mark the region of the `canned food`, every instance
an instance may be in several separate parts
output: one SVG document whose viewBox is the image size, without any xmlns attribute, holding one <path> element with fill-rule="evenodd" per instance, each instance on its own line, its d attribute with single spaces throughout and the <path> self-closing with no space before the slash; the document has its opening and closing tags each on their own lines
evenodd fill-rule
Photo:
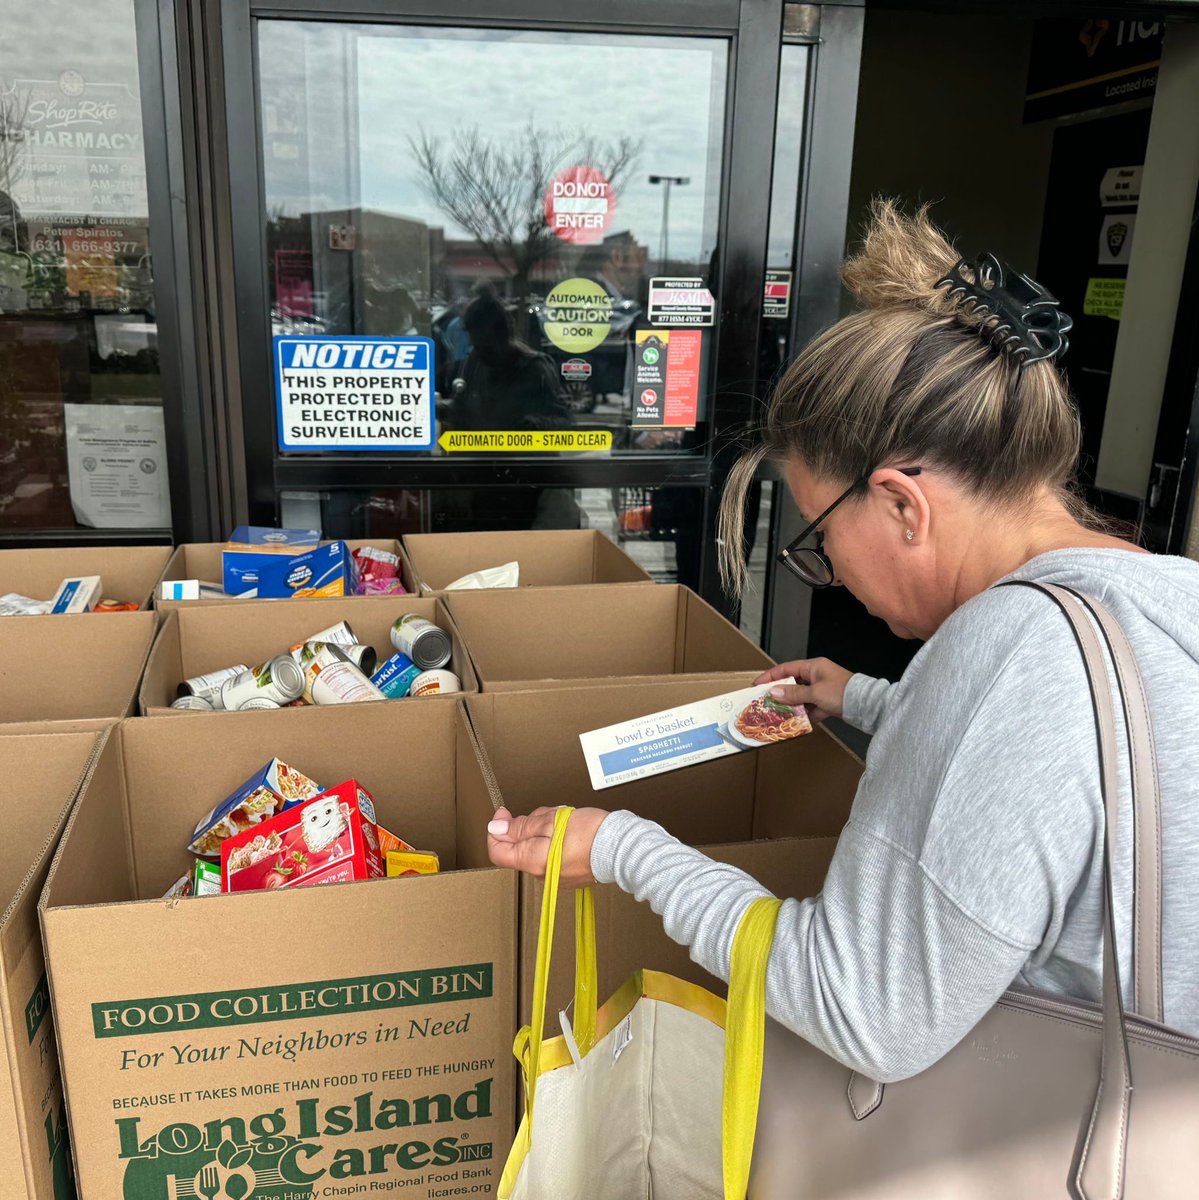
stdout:
<svg viewBox="0 0 1199 1200">
<path fill-rule="evenodd" d="M 221 694 L 222 705 L 231 712 L 242 709 L 250 698 L 265 697 L 279 706 L 299 698 L 304 693 L 304 675 L 299 666 L 287 655 L 280 655 L 259 666 L 241 673 L 223 684 Z"/>
<path fill-rule="evenodd" d="M 405 655 L 398 652 L 387 659 L 372 677 L 372 683 L 381 690 L 388 699 L 395 699 L 408 696 L 413 682 L 422 671 Z"/>
<path fill-rule="evenodd" d="M 306 691 L 316 705 L 332 705 L 384 699 L 384 695 L 357 666 L 346 658 L 340 647 L 326 646 L 310 661 L 305 671 Z"/>
<path fill-rule="evenodd" d="M 432 669 L 424 672 L 417 676 L 412 685 L 409 695 L 413 697 L 429 696 L 434 695 L 456 693 L 461 691 L 461 681 L 453 672 L 441 669 Z"/>
<path fill-rule="evenodd" d="M 359 643 L 347 621 L 342 621 L 305 639 L 309 642 L 320 642 L 329 643 L 346 646 Z"/>
<path fill-rule="evenodd" d="M 239 711 L 265 710 L 276 709 L 283 707 L 280 703 L 265 696 L 253 696 L 240 706 Z"/>
<path fill-rule="evenodd" d="M 368 676 L 374 672 L 377 664 L 377 652 L 370 646 L 356 643 L 352 644 L 342 644 L 314 641 L 309 641 L 291 650 L 291 656 L 304 671 L 315 655 L 327 646 L 333 646 Z"/>
<path fill-rule="evenodd" d="M 219 710 L 224 707 L 221 697 L 223 684 L 241 674 L 249 671 L 249 667 L 243 664 L 238 664 L 233 666 L 197 676 L 182 682 L 177 689 L 177 696 L 181 698 L 191 696 L 207 700 L 213 709 Z"/>
<path fill-rule="evenodd" d="M 408 613 L 400 617 L 391 628 L 391 639 L 393 646 L 424 671 L 444 667 L 452 658 L 452 644 L 449 634 L 431 622 L 413 613 Z"/>
<path fill-rule="evenodd" d="M 174 709 L 198 711 L 214 711 L 212 703 L 204 697 L 196 695 L 184 695 L 173 701 L 170 707 Z"/>
</svg>

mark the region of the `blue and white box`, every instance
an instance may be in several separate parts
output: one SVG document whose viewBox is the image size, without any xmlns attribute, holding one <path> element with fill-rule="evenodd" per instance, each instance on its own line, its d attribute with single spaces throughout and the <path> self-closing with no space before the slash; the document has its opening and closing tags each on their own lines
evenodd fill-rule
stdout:
<svg viewBox="0 0 1199 1200">
<path fill-rule="evenodd" d="M 593 789 L 598 790 L 783 741 L 811 732 L 812 727 L 803 707 L 792 707 L 770 697 L 771 688 L 796 682 L 791 677 L 768 684 L 746 688 L 579 735 Z"/>
<path fill-rule="evenodd" d="M 267 527 L 240 526 L 234 530 L 223 550 L 223 587 L 228 596 L 237 596 L 258 586 L 260 568 L 265 564 L 291 558 L 316 548 L 320 542 L 320 531 L 313 529 L 278 529 Z"/>
</svg>

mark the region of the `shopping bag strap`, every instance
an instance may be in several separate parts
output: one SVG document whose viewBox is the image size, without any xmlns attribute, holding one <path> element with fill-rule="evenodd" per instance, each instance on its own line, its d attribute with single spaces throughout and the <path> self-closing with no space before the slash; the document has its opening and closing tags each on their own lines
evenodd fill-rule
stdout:
<svg viewBox="0 0 1199 1200">
<path fill-rule="evenodd" d="M 563 807 L 556 810 L 546 867 L 539 928 L 530 1025 L 520 1029 L 514 1044 L 514 1053 L 521 1065 L 525 1080 L 525 1114 L 531 1127 L 537 1081 L 539 1077 L 562 858 L 568 823 L 574 808 Z M 574 1035 L 581 1055 L 585 1055 L 594 1043 L 597 1017 L 597 978 L 593 895 L 590 888 L 576 891 L 576 962 Z"/>
<path fill-rule="evenodd" d="M 766 970 L 782 900 L 766 896 L 751 903 L 738 926 L 732 949 L 725 1032 L 722 1123 L 722 1157 L 725 1200 L 745 1200 L 748 1184 L 757 1122 L 764 1050 Z"/>
</svg>

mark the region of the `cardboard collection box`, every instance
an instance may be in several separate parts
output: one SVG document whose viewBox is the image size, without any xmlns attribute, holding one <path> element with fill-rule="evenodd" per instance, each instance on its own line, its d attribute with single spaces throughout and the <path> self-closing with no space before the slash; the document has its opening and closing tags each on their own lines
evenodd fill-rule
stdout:
<svg viewBox="0 0 1199 1200">
<path fill-rule="evenodd" d="M 650 582 L 650 574 L 604 535 L 595 530 L 530 530 L 520 531 L 405 535 L 403 542 L 419 587 L 426 591 L 440 591 L 450 583 L 470 573 L 515 561 L 520 564 L 519 588 L 603 583 Z"/>
<path fill-rule="evenodd" d="M 608 686 L 534 692 L 482 693 L 463 700 L 505 804 L 516 816 L 553 805 L 626 809 L 657 822 L 682 841 L 700 847 L 720 846 L 712 854 L 743 868 L 781 895 L 806 896 L 818 891 L 836 840 L 848 816 L 862 768 L 860 761 L 824 728 L 791 741 L 641 780 L 600 792 L 593 791 L 578 740 L 580 732 L 701 699 L 714 691 L 711 681 L 654 682 L 635 688 Z M 690 961 L 686 950 L 667 939 L 658 916 L 614 887 L 597 888 L 596 920 L 601 1002 L 638 967 L 664 970 L 715 988 L 717 984 Z M 528 1019 L 540 910 L 541 882 L 521 877 L 521 1015 Z M 573 965 L 573 903 L 560 903 L 551 978 L 550 1011 L 556 1013 L 570 999 Z"/>
<path fill-rule="evenodd" d="M 23 733 L 0 732 L 0 773 L 8 783 L 0 797 L 0 815 L 6 834 L 0 866 L 0 1017 L 6 1051 L 0 1077 L 0 1195 L 31 1200 L 69 1200 L 73 1193 L 62 1089 L 37 906 L 50 861 L 78 791 L 111 727 L 101 721 L 89 732 L 45 732 L 50 726 L 27 725 Z"/>
<path fill-rule="evenodd" d="M 0 617 L 0 725 L 17 722 L 125 717 L 135 711 L 139 686 L 157 626 L 157 617 L 151 612 L 81 615 Z"/>
<path fill-rule="evenodd" d="M 180 606 L 166 616 L 148 660 L 140 694 L 140 712 L 147 716 L 169 711 L 180 683 L 188 678 L 242 662 L 252 668 L 317 632 L 343 620 L 348 621 L 356 636 L 376 649 L 380 666 L 394 651 L 388 636 L 392 625 L 402 614 L 413 611 L 449 632 L 455 650 L 448 668 L 460 678 L 464 692 L 478 691 L 478 682 L 468 654 L 445 604 L 436 597 L 397 596 L 300 599 L 257 604 L 241 601 L 212 605 Z"/>
<path fill-rule="evenodd" d="M 724 678 L 728 686 L 711 688 L 708 695 L 753 683 L 753 678 L 774 664 L 772 658 L 690 589 L 674 584 L 642 588 L 599 585 L 586 588 L 554 588 L 446 593 L 444 597 L 470 653 L 483 691 L 556 688 L 625 679 L 632 681 L 684 675 Z"/>
<path fill-rule="evenodd" d="M 216 715 L 206 722 L 151 718 L 123 722 L 94 766 L 54 860 L 40 906 L 81 1197 L 171 1198 L 208 1195 L 213 1176 L 220 1196 L 309 1197 L 391 1191 L 411 1197 L 493 1193 L 514 1132 L 516 995 L 516 878 L 487 864 L 485 826 L 493 807 L 460 703 Z M 372 792 L 381 824 L 441 855 L 441 874 L 164 901 L 159 897 L 190 865 L 185 846 L 197 816 L 274 754 L 329 787 L 353 776 Z"/>
<path fill-rule="evenodd" d="M 220 584 L 223 578 L 222 554 L 224 543 L 190 543 L 178 546 L 171 555 L 162 573 L 163 580 L 192 580 Z M 366 538 L 362 539 L 345 539 L 346 545 L 352 550 L 370 546 L 396 554 L 400 559 L 400 578 L 409 593 L 420 593 L 411 565 L 400 542 L 389 538 Z M 246 604 L 250 602 L 233 598 L 220 598 L 185 601 L 165 600 L 156 594 L 153 604 L 158 610 L 168 612 L 176 609 L 234 603 Z"/>
<path fill-rule="evenodd" d="M 57 548 L 0 550 L 0 596 L 12 592 L 37 600 L 51 601 L 64 579 L 97 576 L 101 578 L 101 598 L 136 604 L 141 609 L 149 608 L 172 553 L 170 546 L 78 546 Z"/>
</svg>

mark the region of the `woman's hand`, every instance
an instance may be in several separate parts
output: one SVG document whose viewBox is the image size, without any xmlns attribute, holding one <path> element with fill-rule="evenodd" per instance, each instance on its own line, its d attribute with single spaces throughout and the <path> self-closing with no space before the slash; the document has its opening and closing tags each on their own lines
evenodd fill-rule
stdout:
<svg viewBox="0 0 1199 1200">
<path fill-rule="evenodd" d="M 842 717 L 845 688 L 853 673 L 825 658 L 797 660 L 776 666 L 761 675 L 754 683 L 761 685 L 792 676 L 797 680 L 796 685 L 786 685 L 771 689 L 772 696 L 789 705 L 806 705 L 810 720 L 819 722 L 831 717 Z"/>
<path fill-rule="evenodd" d="M 545 874 L 549 847 L 554 827 L 556 808 L 542 807 L 527 816 L 514 817 L 504 808 L 497 810 L 488 826 L 488 849 L 491 862 L 497 866 L 517 869 L 539 877 Z M 595 882 L 591 869 L 591 849 L 600 825 L 609 813 L 596 808 L 582 808 L 574 811 L 569 820 L 563 850 L 560 879 L 561 886 L 569 888 L 588 886 Z"/>
</svg>

